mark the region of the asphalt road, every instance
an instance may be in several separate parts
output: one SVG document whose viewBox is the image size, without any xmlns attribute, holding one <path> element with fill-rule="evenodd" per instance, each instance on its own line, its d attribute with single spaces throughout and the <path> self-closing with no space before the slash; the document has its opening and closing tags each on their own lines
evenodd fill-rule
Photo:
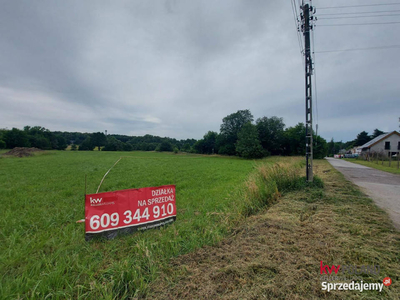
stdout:
<svg viewBox="0 0 400 300">
<path fill-rule="evenodd" d="M 362 188 L 363 192 L 373 199 L 376 205 L 388 212 L 389 215 L 393 222 L 396 229 L 400 230 L 400 175 L 393 174 L 378 170 L 339 159 L 327 158 L 333 167 L 339 171 L 349 180 Z"/>
</svg>

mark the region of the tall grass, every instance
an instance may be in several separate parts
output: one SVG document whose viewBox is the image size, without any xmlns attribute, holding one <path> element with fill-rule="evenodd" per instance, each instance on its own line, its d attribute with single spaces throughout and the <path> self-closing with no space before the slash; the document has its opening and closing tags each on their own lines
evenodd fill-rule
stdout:
<svg viewBox="0 0 400 300">
<path fill-rule="evenodd" d="M 307 184 L 305 177 L 300 175 L 305 165 L 304 160 L 299 160 L 301 158 L 293 159 L 272 164 L 261 164 L 256 167 L 256 171 L 250 175 L 245 184 L 245 188 L 243 197 L 244 201 L 241 210 L 241 215 L 248 216 L 257 212 L 262 208 L 275 203 L 282 193 L 290 191 L 303 189 L 309 186 L 323 187 L 321 179 L 315 176 L 312 184 Z"/>
</svg>

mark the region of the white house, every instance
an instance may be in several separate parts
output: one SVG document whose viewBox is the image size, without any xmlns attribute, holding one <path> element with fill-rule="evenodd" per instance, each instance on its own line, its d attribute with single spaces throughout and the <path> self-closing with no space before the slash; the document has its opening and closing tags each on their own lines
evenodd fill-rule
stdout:
<svg viewBox="0 0 400 300">
<path fill-rule="evenodd" d="M 357 148 L 357 152 L 366 153 L 384 153 L 388 156 L 398 154 L 400 150 L 400 134 L 396 131 L 386 133 L 378 136 L 367 143 Z"/>
</svg>

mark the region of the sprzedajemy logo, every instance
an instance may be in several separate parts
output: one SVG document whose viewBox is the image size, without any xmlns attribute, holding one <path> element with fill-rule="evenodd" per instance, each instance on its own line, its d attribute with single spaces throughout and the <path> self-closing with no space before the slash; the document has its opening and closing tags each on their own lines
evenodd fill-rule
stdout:
<svg viewBox="0 0 400 300">
<path fill-rule="evenodd" d="M 360 266 L 352 265 L 324 265 L 323 261 L 320 261 L 320 269 L 321 281 L 322 290 L 330 292 L 332 290 L 357 290 L 361 292 L 365 290 L 376 290 L 381 292 L 384 285 L 388 287 L 392 283 L 391 279 L 387 277 L 383 279 L 383 283 L 364 283 L 361 277 L 353 276 L 356 275 L 366 274 L 373 275 L 379 275 L 380 271 L 379 265 L 364 265 Z M 333 283 L 332 281 L 352 281 L 350 282 L 337 282 Z M 355 280 L 360 280 L 360 282 L 356 282 Z M 337 276 L 338 274 L 343 276 Z"/>
</svg>

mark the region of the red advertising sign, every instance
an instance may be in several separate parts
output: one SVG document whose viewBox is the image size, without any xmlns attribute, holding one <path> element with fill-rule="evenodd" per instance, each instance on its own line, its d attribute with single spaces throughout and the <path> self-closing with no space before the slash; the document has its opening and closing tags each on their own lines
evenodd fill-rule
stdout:
<svg viewBox="0 0 400 300">
<path fill-rule="evenodd" d="M 173 222 L 176 218 L 176 208 L 175 185 L 166 185 L 166 186 L 132 189 L 86 195 L 85 200 L 85 221 L 86 241 L 96 236 L 103 236 L 107 238 L 113 238 L 120 233 L 126 233 L 158 227 Z"/>
</svg>

